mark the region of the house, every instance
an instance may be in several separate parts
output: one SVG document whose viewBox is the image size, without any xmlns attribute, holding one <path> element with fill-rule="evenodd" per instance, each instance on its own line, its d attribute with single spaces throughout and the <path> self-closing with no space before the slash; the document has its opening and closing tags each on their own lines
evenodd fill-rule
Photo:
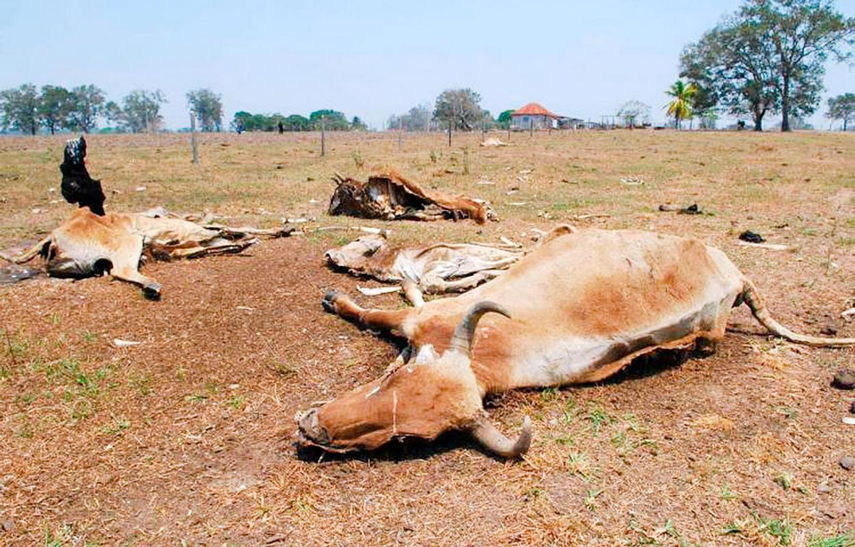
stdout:
<svg viewBox="0 0 855 547">
<path fill-rule="evenodd" d="M 538 103 L 530 103 L 511 113 L 511 130 L 518 130 L 541 129 L 551 129 L 559 127 L 559 120 L 565 117 L 551 112 Z"/>
</svg>

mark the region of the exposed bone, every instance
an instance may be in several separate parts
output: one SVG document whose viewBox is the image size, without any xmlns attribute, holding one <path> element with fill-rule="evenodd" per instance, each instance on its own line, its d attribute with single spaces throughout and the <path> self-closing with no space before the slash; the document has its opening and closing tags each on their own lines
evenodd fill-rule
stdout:
<svg viewBox="0 0 855 547">
<path fill-rule="evenodd" d="M 511 247 L 516 248 L 520 248 L 523 246 L 520 244 L 512 241 L 506 237 L 501 235 L 500 239 L 505 245 Z"/>
<path fill-rule="evenodd" d="M 357 290 L 362 294 L 368 296 L 374 296 L 397 292 L 399 292 L 403 289 L 400 287 L 365 287 L 357 286 Z"/>
<path fill-rule="evenodd" d="M 841 313 L 841 317 L 848 320 L 851 316 L 855 315 L 855 307 L 853 307 Z"/>
<path fill-rule="evenodd" d="M 517 439 L 513 441 L 509 439 L 498 430 L 486 417 L 482 417 L 472 426 L 470 430 L 474 438 L 484 447 L 491 452 L 502 457 L 509 458 L 518 458 L 527 452 L 530 447 L 532 438 L 531 422 L 528 416 L 525 416 L 521 432 Z"/>
<path fill-rule="evenodd" d="M 739 240 L 741 241 L 737 241 L 738 245 L 746 247 L 754 247 L 777 251 L 783 251 L 789 249 L 789 247 L 785 245 L 780 244 L 762 243 L 752 243 Z"/>
<path fill-rule="evenodd" d="M 586 214 L 584 215 L 575 215 L 571 217 L 574 220 L 583 220 L 599 218 L 611 218 L 611 215 L 607 214 Z"/>
<path fill-rule="evenodd" d="M 141 344 L 141 342 L 133 341 L 128 341 L 120 339 L 114 339 L 112 342 L 113 346 L 117 348 L 122 348 L 129 347 Z"/>
</svg>

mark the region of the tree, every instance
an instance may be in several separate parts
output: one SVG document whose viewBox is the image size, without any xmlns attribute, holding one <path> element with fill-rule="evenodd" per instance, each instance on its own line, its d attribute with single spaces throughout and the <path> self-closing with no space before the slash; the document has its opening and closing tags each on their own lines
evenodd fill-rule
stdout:
<svg viewBox="0 0 855 547">
<path fill-rule="evenodd" d="M 799 117 L 814 113 L 819 101 L 825 62 L 830 55 L 840 61 L 848 59 L 852 54 L 846 50 L 855 43 L 855 18 L 846 18 L 835 10 L 832 0 L 749 0 L 738 13 L 738 17 L 752 27 L 758 35 L 768 39 L 774 48 L 774 58 L 779 77 L 776 84 L 781 99 L 782 131 L 790 131 L 790 116 Z"/>
<path fill-rule="evenodd" d="M 425 131 L 430 129 L 430 121 L 432 114 L 429 105 L 418 105 L 411 108 L 407 113 L 399 115 L 392 115 L 387 122 L 387 127 L 391 130 L 402 129 L 406 131 Z"/>
<path fill-rule="evenodd" d="M 243 111 L 239 111 L 234 114 L 233 122 L 231 122 L 231 126 L 233 130 L 240 134 L 244 131 L 249 131 L 252 121 L 252 116 L 249 112 Z"/>
<path fill-rule="evenodd" d="M 480 106 L 481 96 L 467 87 L 463 89 L 451 89 L 443 91 L 436 99 L 434 117 L 447 125 L 451 123 L 454 129 L 470 131 L 484 118 L 484 112 Z"/>
<path fill-rule="evenodd" d="M 501 112 L 498 117 L 497 120 L 498 125 L 504 129 L 509 128 L 512 120 L 512 114 L 515 110 L 511 109 L 507 110 Z"/>
<path fill-rule="evenodd" d="M 71 89 L 71 108 L 69 114 L 69 128 L 87 133 L 97 128 L 97 119 L 104 111 L 105 98 L 104 91 L 94 85 L 90 84 L 88 85 L 82 85 Z"/>
<path fill-rule="evenodd" d="M 286 131 L 309 131 L 311 128 L 311 124 L 309 119 L 301 115 L 293 114 L 288 116 L 285 120 L 285 125 Z"/>
<path fill-rule="evenodd" d="M 12 128 L 35 136 L 38 131 L 39 121 L 39 99 L 38 92 L 35 86 L 31 84 L 25 84 L 17 88 L 0 91 L 0 106 L 3 112 L 3 125 L 4 129 Z"/>
<path fill-rule="evenodd" d="M 681 57 L 681 77 L 686 77 L 698 89 L 692 101 L 693 111 L 703 117 L 709 117 L 709 112 L 719 102 L 733 114 L 751 114 L 756 131 L 762 131 L 762 120 L 767 113 L 777 111 L 780 106 L 780 95 L 777 84 L 778 76 L 774 59 L 774 46 L 755 26 L 736 17 L 731 17 L 710 31 L 706 32 L 699 41 L 686 47 Z"/>
<path fill-rule="evenodd" d="M 222 107 L 221 96 L 209 89 L 205 88 L 188 92 L 186 96 L 188 104 L 198 120 L 201 131 L 210 132 L 214 131 L 220 132 L 222 124 Z"/>
<path fill-rule="evenodd" d="M 690 118 L 693 112 L 691 104 L 697 89 L 692 83 L 686 84 L 681 80 L 677 80 L 666 93 L 666 94 L 674 99 L 666 106 L 668 115 L 674 117 L 676 129 L 680 129 L 682 120 Z"/>
<path fill-rule="evenodd" d="M 58 130 L 69 128 L 70 124 L 69 116 L 73 106 L 72 95 L 68 90 L 60 86 L 46 85 L 42 87 L 38 103 L 38 113 L 40 120 L 49 131 L 52 136 Z"/>
<path fill-rule="evenodd" d="M 362 131 L 366 131 L 368 128 L 367 124 L 358 117 L 354 116 L 350 124 L 351 130 Z"/>
<path fill-rule="evenodd" d="M 132 92 L 123 99 L 122 107 L 111 101 L 106 106 L 107 118 L 118 125 L 123 130 L 127 130 L 135 133 L 153 131 L 159 129 L 162 123 L 162 117 L 160 113 L 160 105 L 167 102 L 163 93 L 159 91 L 136 90 Z"/>
<path fill-rule="evenodd" d="M 848 122 L 855 119 L 855 93 L 847 93 L 842 95 L 828 99 L 828 111 L 826 115 L 829 119 L 835 120 L 839 119 L 843 121 L 843 131 L 848 131 Z"/>
<path fill-rule="evenodd" d="M 311 127 L 316 130 L 321 129 L 321 121 L 323 118 L 325 130 L 341 131 L 345 131 L 349 129 L 350 125 L 343 113 L 329 109 L 323 109 L 311 112 L 309 119 L 311 123 Z"/>
<path fill-rule="evenodd" d="M 650 106 L 640 101 L 630 101 L 623 104 L 618 111 L 618 116 L 622 118 L 626 127 L 632 128 L 639 124 L 649 123 Z"/>
</svg>

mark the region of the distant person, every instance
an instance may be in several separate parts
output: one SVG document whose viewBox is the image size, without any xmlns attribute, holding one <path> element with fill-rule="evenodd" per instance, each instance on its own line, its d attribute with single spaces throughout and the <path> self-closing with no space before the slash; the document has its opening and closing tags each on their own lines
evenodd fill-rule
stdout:
<svg viewBox="0 0 855 547">
<path fill-rule="evenodd" d="M 278 132 L 281 134 L 285 133 L 284 132 L 284 125 L 282 121 L 279 121 L 278 124 Z"/>
</svg>

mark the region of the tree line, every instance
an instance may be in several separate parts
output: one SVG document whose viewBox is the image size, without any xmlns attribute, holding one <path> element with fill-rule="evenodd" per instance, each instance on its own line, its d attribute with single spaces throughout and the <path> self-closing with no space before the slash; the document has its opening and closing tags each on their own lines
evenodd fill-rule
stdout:
<svg viewBox="0 0 855 547">
<path fill-rule="evenodd" d="M 54 85 L 46 85 L 39 88 L 32 84 L 25 84 L 18 87 L 0 91 L 0 120 L 3 130 L 14 130 L 35 136 L 42 128 L 53 135 L 58 131 L 74 131 L 89 133 L 98 129 L 100 120 L 106 120 L 114 131 L 135 133 L 157 131 L 163 128 L 161 105 L 167 102 L 165 94 L 159 90 L 136 90 L 123 97 L 120 102 L 108 101 L 103 90 L 92 84 L 78 86 L 70 89 Z M 199 89 L 188 92 L 186 96 L 188 106 L 202 131 L 220 131 L 222 123 L 222 104 L 220 96 L 209 89 Z"/>
<path fill-rule="evenodd" d="M 696 117 L 714 122 L 719 112 L 751 117 L 755 130 L 762 131 L 764 117 L 769 114 L 780 114 L 782 131 L 790 131 L 794 121 L 814 113 L 820 104 L 826 60 L 846 61 L 852 58 L 851 48 L 855 43 L 855 18 L 847 18 L 836 10 L 832 0 L 747 0 L 738 10 L 701 36 L 699 40 L 686 46 L 680 58 L 680 80 L 669 89 L 668 94 L 672 99 L 667 106 L 667 112 L 678 128 L 682 120 Z M 845 127 L 854 114 L 851 93 L 830 99 L 827 116 L 832 119 L 842 119 Z"/>
<path fill-rule="evenodd" d="M 260 114 L 254 114 L 244 111 L 236 111 L 230 128 L 239 133 L 246 131 L 287 132 L 320 130 L 322 126 L 325 130 L 336 131 L 363 131 L 368 129 L 367 124 L 356 115 L 349 121 L 343 113 L 332 109 L 323 109 L 311 112 L 308 118 L 298 114 L 293 114 L 286 116 L 276 113 L 270 115 Z"/>
</svg>

